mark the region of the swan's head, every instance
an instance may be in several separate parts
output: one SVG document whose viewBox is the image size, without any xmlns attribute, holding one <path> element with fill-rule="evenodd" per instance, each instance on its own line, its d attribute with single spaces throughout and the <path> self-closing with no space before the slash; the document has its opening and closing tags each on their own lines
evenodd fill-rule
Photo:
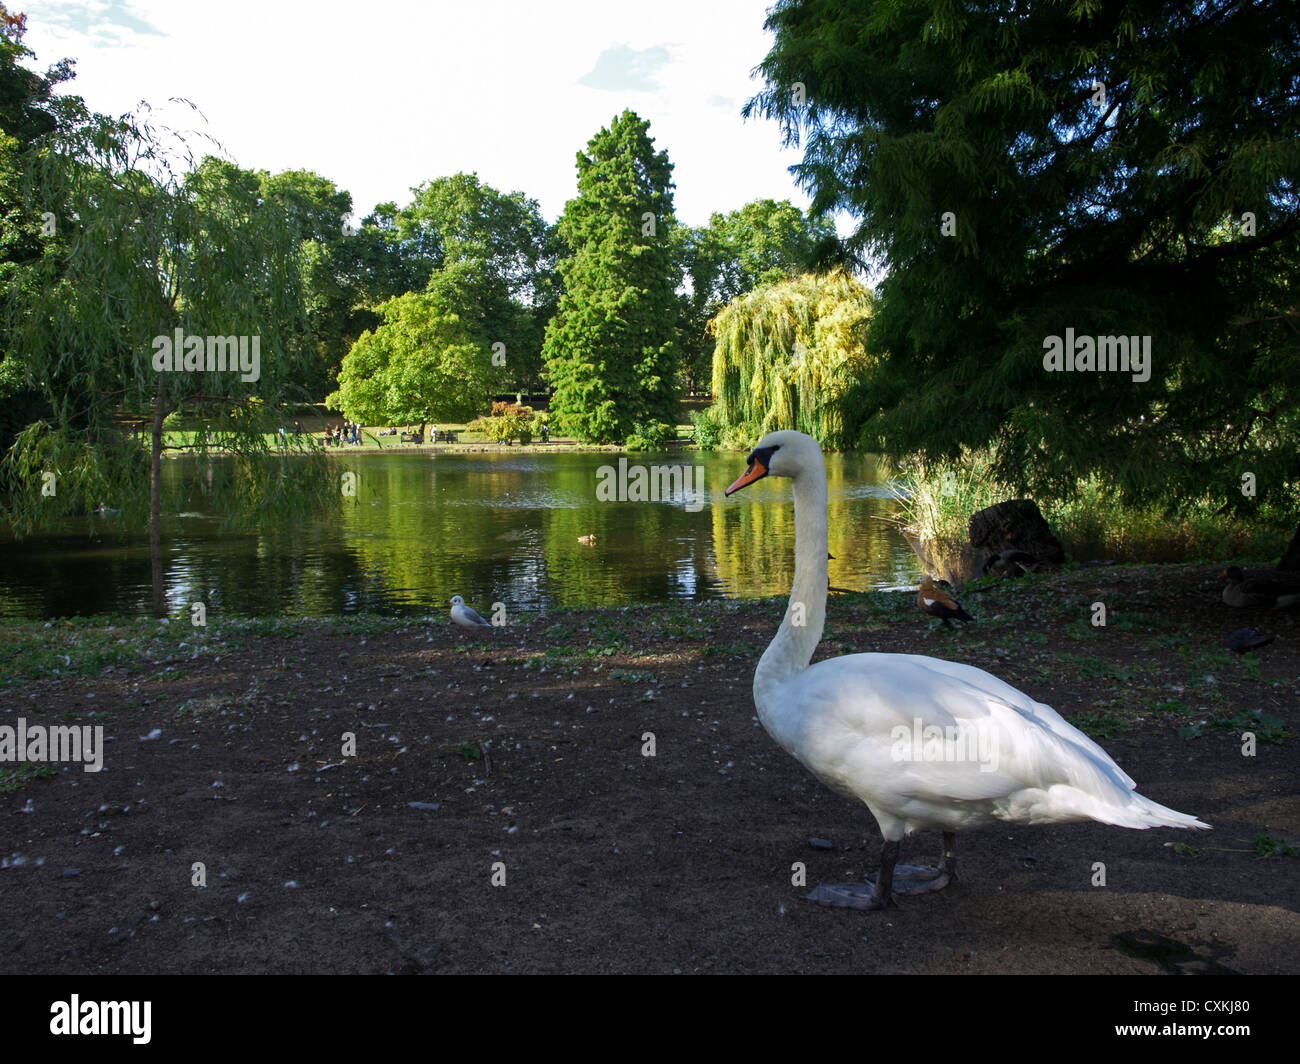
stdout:
<svg viewBox="0 0 1300 1064">
<path fill-rule="evenodd" d="M 454 607 L 457 606 L 463 606 L 464 602 L 463 597 L 458 595 L 453 597 L 450 601 L 450 605 Z"/>
<path fill-rule="evenodd" d="M 801 472 L 811 469 L 824 470 L 820 445 L 816 440 L 805 434 L 789 430 L 783 430 L 766 434 L 750 453 L 746 472 L 725 490 L 725 495 L 729 495 L 768 475 L 796 478 Z"/>
</svg>

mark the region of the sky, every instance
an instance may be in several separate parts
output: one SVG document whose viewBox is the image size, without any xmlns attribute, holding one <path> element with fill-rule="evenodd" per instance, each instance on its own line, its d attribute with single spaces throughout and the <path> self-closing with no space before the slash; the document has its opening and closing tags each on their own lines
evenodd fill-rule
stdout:
<svg viewBox="0 0 1300 1064">
<path fill-rule="evenodd" d="M 576 192 L 575 155 L 599 129 L 627 107 L 650 121 L 650 134 L 673 163 L 678 221 L 693 225 L 762 197 L 808 205 L 787 167 L 801 158 L 798 149 L 783 149 L 775 121 L 740 118 L 740 109 L 763 85 L 750 75 L 773 41 L 763 26 L 770 0 L 662 0 L 642 6 L 611 0 L 371 0 L 345 3 L 278 0 L 5 0 L 10 10 L 28 13 L 27 46 L 36 52 L 38 71 L 65 57 L 76 59 L 76 79 L 60 88 L 82 96 L 93 111 L 121 115 L 146 99 L 156 110 L 177 96 L 197 105 L 207 124 L 175 105 L 165 112 L 186 128 L 204 128 L 243 168 L 271 170 L 311 169 L 352 193 L 355 221 L 385 200 L 408 204 L 413 185 L 464 170 L 502 191 L 523 190 L 553 222 Z"/>
</svg>

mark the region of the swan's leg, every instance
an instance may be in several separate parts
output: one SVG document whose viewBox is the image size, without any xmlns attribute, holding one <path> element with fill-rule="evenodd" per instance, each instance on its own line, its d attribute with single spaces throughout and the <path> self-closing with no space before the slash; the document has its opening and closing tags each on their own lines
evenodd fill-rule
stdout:
<svg viewBox="0 0 1300 1064">
<path fill-rule="evenodd" d="M 900 846 L 899 841 L 884 840 L 881 853 L 881 868 L 874 886 L 869 881 L 861 883 L 821 884 L 803 898 L 817 903 L 833 907 L 844 907 L 865 910 L 882 910 L 893 902 L 891 887 Z"/>
<path fill-rule="evenodd" d="M 888 885 L 892 893 L 907 896 L 935 892 L 944 888 L 956 877 L 955 833 L 946 831 L 943 834 L 943 854 L 938 867 L 906 865 L 897 865 L 891 869 L 892 883 Z M 885 870 L 882 863 L 882 877 Z"/>
<path fill-rule="evenodd" d="M 956 878 L 955 832 L 945 831 L 943 835 L 943 853 L 939 867 L 927 867 L 897 864 L 901 842 L 885 840 L 882 847 L 880 870 L 874 880 L 869 876 L 864 883 L 820 884 L 804 898 L 828 906 L 872 910 L 883 909 L 894 903 L 894 895 L 914 895 L 935 892 L 942 889 Z"/>
</svg>

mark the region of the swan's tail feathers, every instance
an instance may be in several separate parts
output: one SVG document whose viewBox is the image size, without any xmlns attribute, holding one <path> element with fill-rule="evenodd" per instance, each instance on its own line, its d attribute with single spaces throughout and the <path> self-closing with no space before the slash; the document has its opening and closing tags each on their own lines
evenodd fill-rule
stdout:
<svg viewBox="0 0 1300 1064">
<path fill-rule="evenodd" d="M 1170 827 L 1188 829 L 1211 830 L 1211 826 L 1191 815 L 1182 813 L 1162 805 L 1135 792 L 1131 794 L 1129 804 L 1125 807 L 1114 811 L 1117 815 L 1114 819 L 1105 821 L 1121 826 L 1139 829 L 1145 829 L 1155 827 Z"/>
<path fill-rule="evenodd" d="M 1029 823 L 1058 822 L 1086 819 L 1116 826 L 1140 830 L 1159 827 L 1210 830 L 1210 826 L 1194 817 L 1163 806 L 1135 792 L 1113 793 L 1104 797 L 1075 786 L 1057 785 L 1044 792 L 1038 792 L 1038 799 L 1028 811 L 1025 818 Z"/>
</svg>

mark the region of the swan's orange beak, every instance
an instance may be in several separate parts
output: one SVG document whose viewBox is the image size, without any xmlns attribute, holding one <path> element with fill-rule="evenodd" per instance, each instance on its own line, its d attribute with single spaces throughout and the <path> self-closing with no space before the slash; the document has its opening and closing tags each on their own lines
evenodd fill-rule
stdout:
<svg viewBox="0 0 1300 1064">
<path fill-rule="evenodd" d="M 757 458 L 752 458 L 746 472 L 726 489 L 724 495 L 728 496 L 768 474 L 768 468 Z"/>
</svg>

